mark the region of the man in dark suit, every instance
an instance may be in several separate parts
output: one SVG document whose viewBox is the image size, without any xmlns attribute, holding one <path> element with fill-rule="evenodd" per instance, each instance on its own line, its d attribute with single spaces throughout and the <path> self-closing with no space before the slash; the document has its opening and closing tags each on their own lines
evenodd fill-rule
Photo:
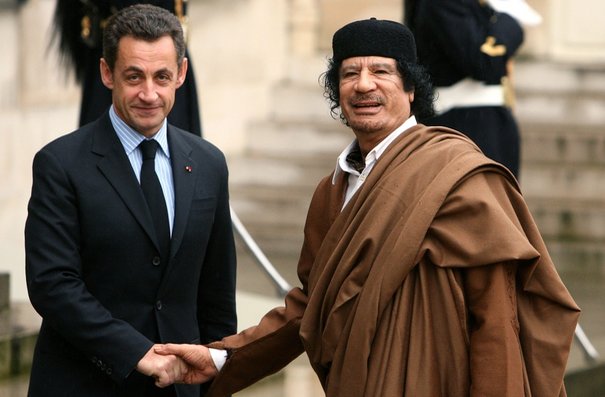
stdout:
<svg viewBox="0 0 605 397">
<path fill-rule="evenodd" d="M 33 184 L 25 231 L 26 269 L 30 300 L 43 319 L 34 355 L 28 396 L 87 396 L 199 396 L 204 394 L 199 386 L 178 385 L 165 390 L 155 387 L 154 381 L 174 377 L 179 369 L 179 358 L 156 355 L 153 345 L 161 342 L 206 343 L 236 332 L 235 295 L 235 254 L 228 199 L 228 172 L 223 154 L 209 142 L 166 123 L 166 116 L 174 104 L 175 90 L 184 83 L 187 67 L 182 29 L 176 17 L 167 11 L 150 5 L 139 5 L 123 9 L 111 19 L 104 33 L 104 53 L 100 63 L 103 83 L 112 91 L 112 106 L 101 118 L 47 145 L 36 154 L 33 164 Z M 155 156 L 142 153 L 146 146 L 155 148 Z"/>
</svg>

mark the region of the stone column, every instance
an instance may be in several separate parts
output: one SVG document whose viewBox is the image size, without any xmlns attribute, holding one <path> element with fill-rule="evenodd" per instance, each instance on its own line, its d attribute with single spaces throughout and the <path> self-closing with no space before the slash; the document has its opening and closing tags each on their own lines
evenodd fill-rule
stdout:
<svg viewBox="0 0 605 397">
<path fill-rule="evenodd" d="M 551 20 L 549 31 L 551 39 L 551 46 L 550 53 L 553 59 L 560 61 L 587 64 L 585 65 L 596 64 L 602 65 L 605 60 L 605 25 L 602 18 L 605 13 L 605 3 L 601 0 L 585 0 L 580 2 L 568 0 L 552 0 L 548 3 L 551 9 L 548 16 Z"/>
<path fill-rule="evenodd" d="M 317 49 L 319 19 L 318 0 L 291 0 L 290 19 L 290 47 L 291 55 L 307 57 L 314 55 Z"/>
</svg>

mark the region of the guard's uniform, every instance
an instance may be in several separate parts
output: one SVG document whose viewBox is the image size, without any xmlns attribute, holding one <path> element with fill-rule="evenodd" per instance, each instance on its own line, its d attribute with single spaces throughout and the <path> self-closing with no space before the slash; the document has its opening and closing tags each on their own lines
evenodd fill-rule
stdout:
<svg viewBox="0 0 605 397">
<path fill-rule="evenodd" d="M 111 104 L 111 92 L 103 85 L 100 75 L 99 60 L 102 56 L 102 30 L 107 20 L 112 14 L 125 7 L 136 4 L 143 3 L 155 5 L 171 11 L 180 19 L 182 24 L 186 27 L 186 0 L 152 0 L 148 1 L 132 0 L 58 0 L 54 17 L 55 32 L 58 36 L 62 57 L 75 69 L 77 81 L 82 85 L 82 95 L 79 124 L 81 126 L 99 118 Z M 190 58 L 185 82 L 176 92 L 175 104 L 168 117 L 168 123 L 200 136 L 202 135 L 195 78 Z"/>
<path fill-rule="evenodd" d="M 521 25 L 510 15 L 494 11 L 484 0 L 416 0 L 406 3 L 406 23 L 415 34 L 420 63 L 429 69 L 437 94 L 436 108 L 438 115 L 430 120 L 421 120 L 424 124 L 448 126 L 461 131 L 470 137 L 484 152 L 487 156 L 503 164 L 517 176 L 519 172 L 520 142 L 519 130 L 511 112 L 512 96 L 508 74 L 509 61 L 523 42 L 523 31 Z"/>
</svg>

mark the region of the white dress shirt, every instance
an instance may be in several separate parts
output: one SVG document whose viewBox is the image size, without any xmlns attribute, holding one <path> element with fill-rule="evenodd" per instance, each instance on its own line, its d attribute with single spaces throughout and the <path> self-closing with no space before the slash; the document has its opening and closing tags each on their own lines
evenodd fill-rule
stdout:
<svg viewBox="0 0 605 397">
<path fill-rule="evenodd" d="M 167 208 L 170 231 L 172 233 L 175 211 L 175 199 L 172 169 L 170 159 L 170 154 L 167 137 L 167 122 L 165 118 L 159 131 L 153 137 L 149 138 L 157 141 L 161 149 L 156 152 L 155 165 L 155 170 L 162 188 Z M 147 138 L 133 129 L 120 118 L 112 105 L 109 111 L 110 120 L 124 149 L 139 182 L 142 164 L 142 152 L 138 147 L 141 142 Z"/>
<path fill-rule="evenodd" d="M 356 140 L 349 144 L 338 157 L 333 177 L 332 183 L 336 184 L 338 178 L 343 172 L 348 174 L 348 184 L 342 208 L 344 208 L 354 194 L 364 182 L 377 161 L 391 143 L 399 136 L 409 129 L 417 124 L 415 116 L 411 116 L 400 126 L 391 133 L 370 151 L 365 158 L 365 168 L 361 173 L 354 169 L 346 160 L 347 156 L 357 144 Z"/>
</svg>

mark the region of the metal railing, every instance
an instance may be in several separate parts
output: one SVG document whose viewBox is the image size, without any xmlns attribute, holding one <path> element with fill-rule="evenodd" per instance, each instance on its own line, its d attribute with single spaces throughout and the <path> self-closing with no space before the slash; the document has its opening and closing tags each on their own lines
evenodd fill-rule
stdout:
<svg viewBox="0 0 605 397">
<path fill-rule="evenodd" d="M 277 290 L 279 296 L 284 297 L 292 287 L 279 273 L 264 254 L 260 248 L 249 233 L 233 209 L 231 207 L 231 215 L 232 223 L 237 234 L 243 241 L 265 273 L 267 274 Z"/>
<path fill-rule="evenodd" d="M 245 227 L 233 209 L 231 207 L 231 216 L 233 225 L 235 230 L 252 254 L 264 272 L 268 275 L 270 280 L 276 288 L 279 296 L 284 297 L 292 287 L 279 273 L 262 251 Z M 575 339 L 580 345 L 586 361 L 591 364 L 595 364 L 599 358 L 599 354 L 578 322 L 574 333 Z"/>
<path fill-rule="evenodd" d="M 597 351 L 587 336 L 584 332 L 579 322 L 576 327 L 574 337 L 575 335 L 575 340 L 579 343 L 582 349 L 586 361 L 591 364 L 595 364 L 599 359 L 599 355 Z"/>
</svg>

